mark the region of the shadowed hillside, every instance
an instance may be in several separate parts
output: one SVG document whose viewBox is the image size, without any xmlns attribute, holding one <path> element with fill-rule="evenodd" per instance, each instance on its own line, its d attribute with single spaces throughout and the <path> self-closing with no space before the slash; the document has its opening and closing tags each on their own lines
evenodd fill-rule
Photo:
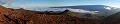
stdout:
<svg viewBox="0 0 120 24">
<path fill-rule="evenodd" d="M 31 11 L 22 9 L 16 9 L 6 8 L 2 6 L 0 6 L 0 24 L 102 24 L 102 21 L 98 19 L 94 19 L 82 18 L 77 18 L 79 17 L 69 15 L 67 12 L 70 12 L 66 10 L 66 11 L 59 13 L 47 13 L 45 12 L 43 13 L 35 11 Z"/>
<path fill-rule="evenodd" d="M 107 24 L 120 24 L 120 12 L 119 12 L 117 13 L 116 13 L 104 19 L 105 20 Z"/>
</svg>

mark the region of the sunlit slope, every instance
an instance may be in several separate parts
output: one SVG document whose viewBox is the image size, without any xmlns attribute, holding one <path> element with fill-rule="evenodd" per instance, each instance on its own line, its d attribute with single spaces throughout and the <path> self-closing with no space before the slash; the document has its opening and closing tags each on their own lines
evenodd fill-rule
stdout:
<svg viewBox="0 0 120 24">
<path fill-rule="evenodd" d="M 83 18 L 79 18 L 75 16 L 71 16 L 73 15 L 66 13 L 69 11 L 65 11 L 62 13 L 55 14 L 53 13 L 36 13 L 33 11 L 26 10 L 22 9 L 16 9 L 6 8 L 2 6 L 0 6 L 0 24 L 101 24 L 102 21 L 98 19 L 93 19 Z"/>
</svg>

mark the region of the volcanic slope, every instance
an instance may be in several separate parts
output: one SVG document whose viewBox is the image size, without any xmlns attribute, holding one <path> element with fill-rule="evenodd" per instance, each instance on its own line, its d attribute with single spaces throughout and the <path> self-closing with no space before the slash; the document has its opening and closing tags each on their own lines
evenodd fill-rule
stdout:
<svg viewBox="0 0 120 24">
<path fill-rule="evenodd" d="M 7 7 L 0 6 L 0 24 L 100 24 L 103 23 L 99 20 L 96 20 L 84 18 L 80 18 L 73 16 L 68 15 L 67 12 L 69 11 L 65 11 L 61 13 L 56 14 L 55 12 L 55 14 L 49 13 L 37 13 L 33 11 L 21 9 L 17 9 L 5 8 Z"/>
</svg>

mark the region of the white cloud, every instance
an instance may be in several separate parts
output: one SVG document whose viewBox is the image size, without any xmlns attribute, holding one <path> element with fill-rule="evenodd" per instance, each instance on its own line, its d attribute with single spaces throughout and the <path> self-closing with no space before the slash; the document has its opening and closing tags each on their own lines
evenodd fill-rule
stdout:
<svg viewBox="0 0 120 24">
<path fill-rule="evenodd" d="M 10 4 L 15 0 L 0 0 L 0 5 L 7 7 L 10 7 Z"/>
<path fill-rule="evenodd" d="M 100 12 L 98 11 L 89 11 L 81 9 L 69 9 L 70 11 L 82 13 L 88 13 L 95 14 L 99 14 L 96 12 Z"/>
</svg>

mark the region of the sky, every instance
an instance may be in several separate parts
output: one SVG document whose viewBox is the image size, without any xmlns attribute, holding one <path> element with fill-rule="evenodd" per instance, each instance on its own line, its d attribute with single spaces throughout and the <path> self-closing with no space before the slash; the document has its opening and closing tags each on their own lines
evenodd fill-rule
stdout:
<svg viewBox="0 0 120 24">
<path fill-rule="evenodd" d="M 120 0 L 16 0 L 10 3 L 9 4 L 10 7 L 26 7 L 24 8 L 29 7 L 49 7 L 62 6 L 70 6 L 83 5 L 105 5 L 109 6 L 118 7 L 120 8 L 120 2 L 119 4 Z"/>
</svg>

